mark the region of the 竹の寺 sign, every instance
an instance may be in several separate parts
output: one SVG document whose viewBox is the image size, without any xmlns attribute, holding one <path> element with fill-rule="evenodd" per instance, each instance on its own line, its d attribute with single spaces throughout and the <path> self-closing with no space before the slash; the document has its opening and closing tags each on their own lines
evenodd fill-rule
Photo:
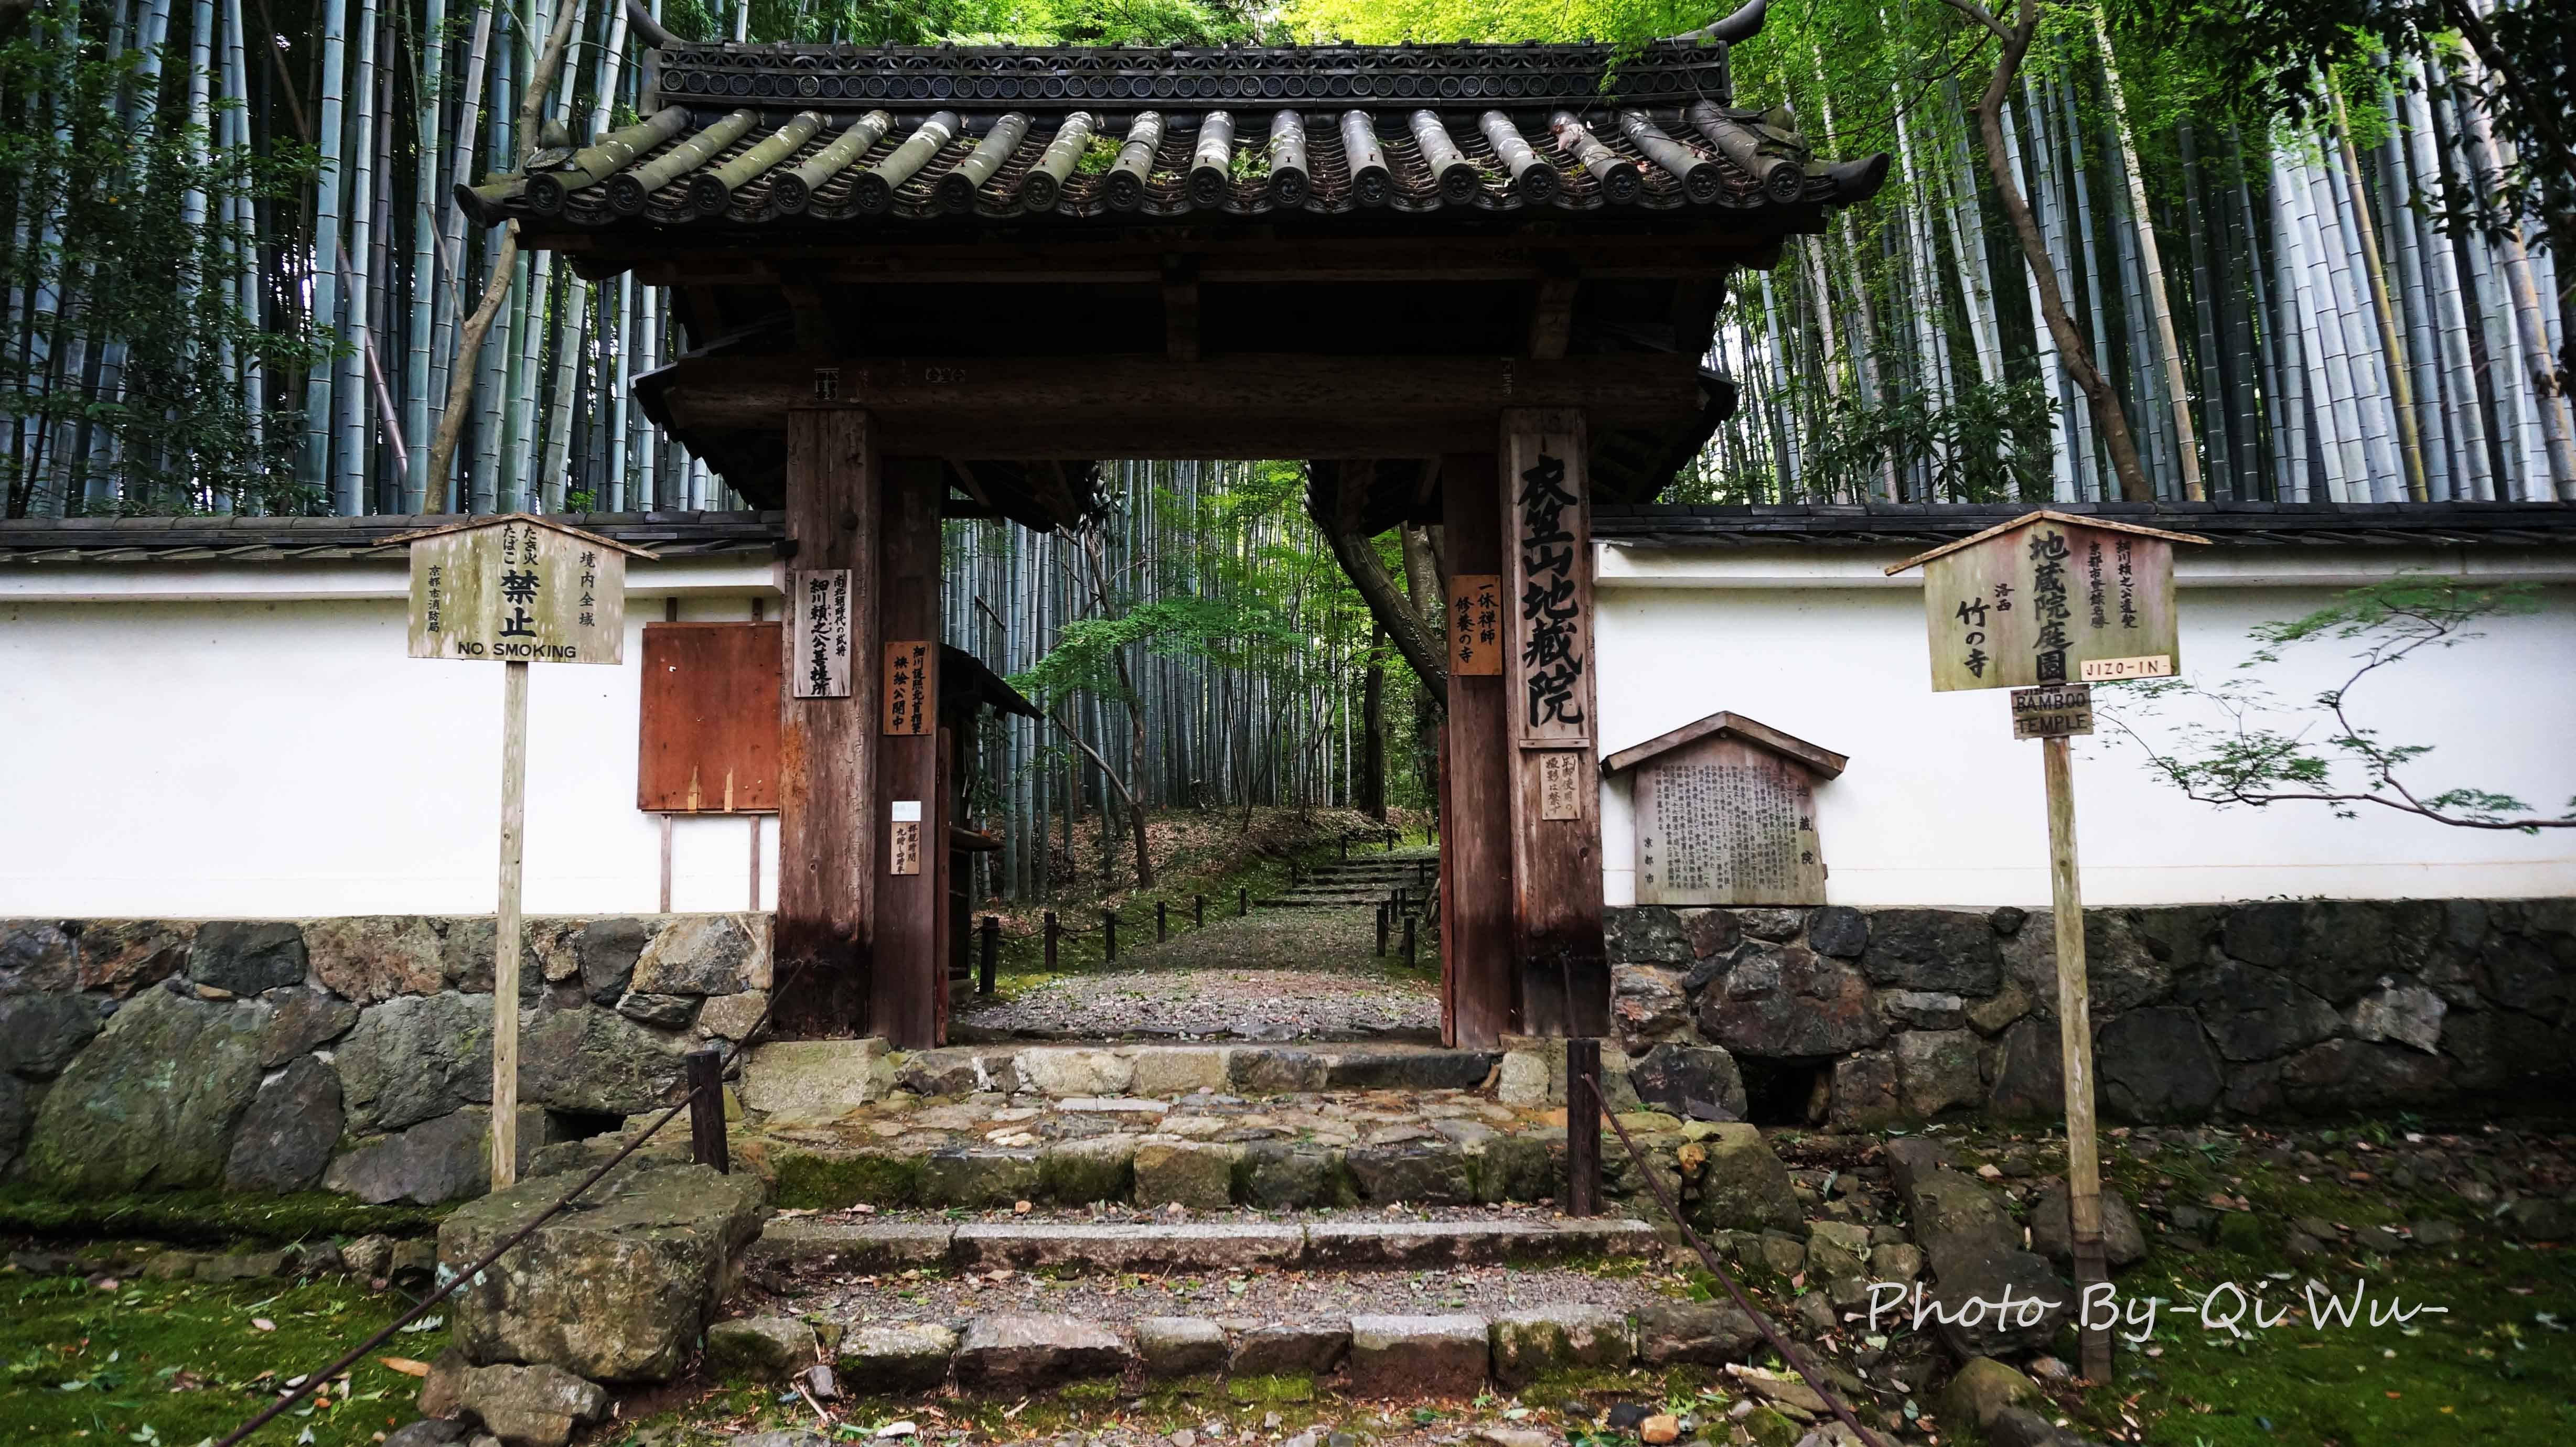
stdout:
<svg viewBox="0 0 2576 1447">
<path fill-rule="evenodd" d="M 2200 537 L 2041 510 L 1887 569 L 1890 574 L 1923 565 L 1932 683 L 1935 691 L 2023 687 L 2172 676 L 2180 669 L 2172 570 L 2172 544 L 2206 542 Z"/>
</svg>

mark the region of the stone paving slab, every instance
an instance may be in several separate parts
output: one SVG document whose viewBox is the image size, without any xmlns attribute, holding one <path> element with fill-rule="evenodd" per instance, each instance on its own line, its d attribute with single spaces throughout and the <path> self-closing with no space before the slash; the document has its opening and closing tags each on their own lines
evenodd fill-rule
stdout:
<svg viewBox="0 0 2576 1447">
<path fill-rule="evenodd" d="M 1261 1269 L 1415 1269 L 1439 1266 L 1650 1256 L 1662 1251 L 1661 1234 L 1642 1220 L 1210 1222 L 1139 1223 L 839 1221 L 800 1217 L 773 1221 L 749 1257 L 757 1265 L 818 1265 L 855 1273 L 887 1273 L 911 1268 L 1049 1270 L 1102 1274 L 1137 1272 L 1222 1272 Z"/>
</svg>

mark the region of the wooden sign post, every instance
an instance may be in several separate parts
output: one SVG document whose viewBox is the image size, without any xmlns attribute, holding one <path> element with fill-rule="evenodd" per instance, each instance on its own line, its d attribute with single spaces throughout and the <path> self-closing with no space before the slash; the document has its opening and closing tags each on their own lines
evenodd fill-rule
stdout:
<svg viewBox="0 0 2576 1447">
<path fill-rule="evenodd" d="M 622 662 L 625 561 L 629 557 L 653 557 L 649 552 L 523 513 L 485 518 L 386 540 L 410 544 L 409 655 L 416 658 L 502 662 L 505 666 L 500 848 L 493 993 L 493 1071 L 490 1136 L 492 1189 L 515 1184 L 521 890 L 529 662 L 615 664 Z"/>
<path fill-rule="evenodd" d="M 1934 691 L 2011 688 L 2014 737 L 2041 739 L 2050 843 L 2052 904 L 2066 1117 L 2072 1249 L 2079 1291 L 2108 1281 L 2103 1239 L 2089 996 L 2075 834 L 2069 735 L 2092 732 L 2090 682 L 2174 676 L 2180 664 L 2172 582 L 2172 544 L 2207 542 L 2195 536 L 2042 510 L 1886 568 L 1888 576 L 1923 565 Z M 2087 1326 L 2081 1333 L 2081 1375 L 2095 1384 L 2111 1380 L 2109 1328 Z"/>
</svg>

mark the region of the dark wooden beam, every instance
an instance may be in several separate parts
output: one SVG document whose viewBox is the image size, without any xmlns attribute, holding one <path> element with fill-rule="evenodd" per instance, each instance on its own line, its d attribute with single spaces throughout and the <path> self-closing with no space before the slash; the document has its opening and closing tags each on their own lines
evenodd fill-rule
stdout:
<svg viewBox="0 0 2576 1447">
<path fill-rule="evenodd" d="M 1572 267 L 1560 260 L 1536 285 L 1528 330 L 1527 355 L 1534 359 L 1551 360 L 1565 357 L 1570 343 L 1576 295 L 1579 283 Z"/>
<path fill-rule="evenodd" d="M 580 275 L 593 280 L 631 270 L 650 285 L 776 285 L 785 277 L 840 283 L 968 284 L 1089 283 L 1153 285 L 1161 282 L 1172 241 L 1149 235 L 1112 240 L 1071 239 L 1049 243 L 955 243 L 900 241 L 869 245 L 764 237 L 701 249 L 634 237 L 575 232 L 548 232 L 536 244 L 567 252 Z M 1201 284 L 1400 281 L 1538 281 L 1557 257 L 1571 262 L 1587 277 L 1622 280 L 1683 278 L 1741 265 L 1765 270 L 1777 264 L 1783 244 L 1778 236 L 1644 234 L 1540 237 L 1432 236 L 1192 239 Z"/>
<path fill-rule="evenodd" d="M 1493 494 L 1501 514 L 1503 595 L 1510 628 L 1502 655 L 1507 716 L 1513 947 L 1519 979 L 1523 1029 L 1530 1034 L 1589 1037 L 1609 1034 L 1611 983 L 1605 948 L 1594 695 L 1593 608 L 1585 416 L 1577 412 L 1514 410 L 1503 413 L 1501 487 Z"/>
<path fill-rule="evenodd" d="M 1443 963 L 1449 1042 L 1461 1048 L 1492 1049 L 1513 1026 L 1517 977 L 1512 954 L 1510 769 L 1502 676 L 1452 671 L 1441 744 Z M 1444 554 L 1454 595 L 1458 579 L 1501 574 L 1501 516 L 1494 454 L 1442 456 Z"/>
<path fill-rule="evenodd" d="M 935 458 L 901 457 L 886 462 L 882 487 L 878 608 L 883 647 L 853 663 L 877 676 L 882 691 L 898 645 L 919 643 L 918 674 L 910 682 L 923 732 L 894 720 L 881 692 L 879 717 L 870 720 L 879 742 L 878 778 L 881 806 L 870 826 L 880 835 L 871 1029 L 899 1050 L 929 1048 L 941 1044 L 946 965 L 938 946 L 947 856 L 944 816 L 939 813 L 936 688 L 941 632 L 940 608 L 941 542 L 939 503 L 944 487 L 943 465 Z M 908 873 L 897 873 L 893 839 L 909 823 Z"/>
<path fill-rule="evenodd" d="M 886 451 L 995 459 L 1089 457 L 1380 457 L 1489 447 L 1496 414 L 1507 407 L 1579 408 L 1599 427 L 1680 428 L 1692 425 L 1704 410 L 1703 382 L 1691 356 L 1653 354 L 1583 355 L 1552 361 L 1490 357 L 1231 355 L 1189 363 L 1162 356 L 860 360 L 791 354 L 681 360 L 656 376 L 656 389 L 672 425 L 681 428 L 777 428 L 788 409 L 812 404 L 816 366 L 837 367 L 840 402 L 872 413 L 877 445 Z"/>
<path fill-rule="evenodd" d="M 1166 354 L 1174 360 L 1194 362 L 1200 358 L 1201 301 L 1195 258 L 1181 257 L 1166 263 L 1161 280 Z"/>
<path fill-rule="evenodd" d="M 876 853 L 880 835 L 876 759 L 876 588 L 878 459 L 865 412 L 801 410 L 787 414 L 787 537 L 795 546 L 791 570 L 849 569 L 853 661 L 850 697 L 797 698 L 792 688 L 781 691 L 782 731 L 779 767 L 780 877 L 773 946 L 778 1030 L 791 1038 L 845 1037 L 867 1033 L 871 991 Z M 783 645 L 792 649 L 795 629 L 782 628 Z M 801 660 L 786 658 L 787 677 L 794 677 Z"/>
</svg>

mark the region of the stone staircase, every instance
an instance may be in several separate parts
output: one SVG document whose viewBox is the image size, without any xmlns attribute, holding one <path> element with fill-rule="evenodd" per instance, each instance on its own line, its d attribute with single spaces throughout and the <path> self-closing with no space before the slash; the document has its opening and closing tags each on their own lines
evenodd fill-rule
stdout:
<svg viewBox="0 0 2576 1447">
<path fill-rule="evenodd" d="M 1255 901 L 1262 908 L 1371 908 L 1393 899 L 1399 888 L 1416 901 L 1428 897 L 1439 871 L 1439 852 L 1434 846 L 1409 846 L 1386 852 L 1354 848 L 1349 857 L 1306 871 L 1300 879 L 1275 895 Z"/>
</svg>

